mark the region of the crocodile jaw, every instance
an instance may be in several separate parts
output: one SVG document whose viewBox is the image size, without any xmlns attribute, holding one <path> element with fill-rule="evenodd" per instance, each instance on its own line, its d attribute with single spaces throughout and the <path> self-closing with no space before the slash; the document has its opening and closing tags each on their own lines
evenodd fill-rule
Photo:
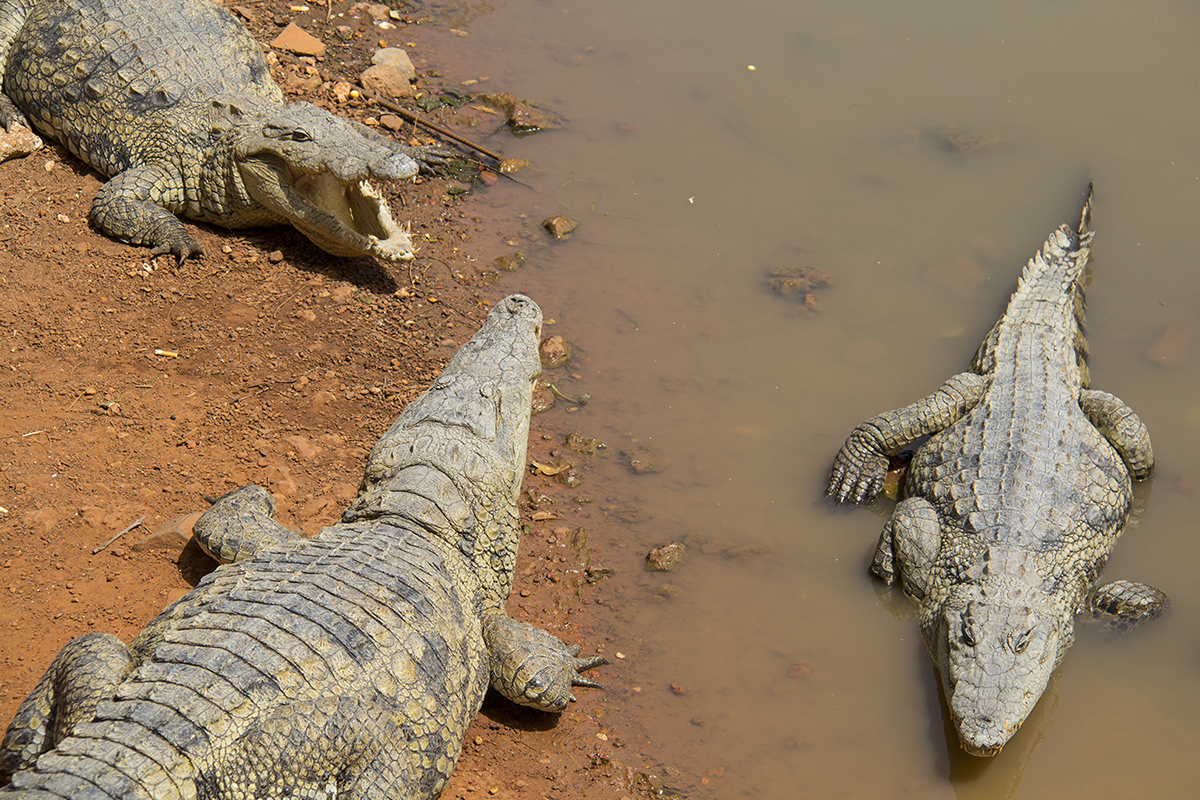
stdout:
<svg viewBox="0 0 1200 800">
<path fill-rule="evenodd" d="M 244 159 L 240 164 L 243 182 L 250 196 L 284 222 L 291 224 L 323 250 L 333 255 L 347 257 L 371 255 L 387 261 L 410 261 L 415 254 L 409 233 L 394 222 L 386 202 L 367 179 L 342 181 L 330 172 L 294 174 L 280 159 L 269 157 Z"/>
</svg>

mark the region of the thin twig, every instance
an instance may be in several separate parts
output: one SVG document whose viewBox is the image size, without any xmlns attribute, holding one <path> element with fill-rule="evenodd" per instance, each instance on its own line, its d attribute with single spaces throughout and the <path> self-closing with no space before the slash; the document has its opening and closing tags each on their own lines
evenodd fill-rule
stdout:
<svg viewBox="0 0 1200 800">
<path fill-rule="evenodd" d="M 361 95 L 400 116 L 414 123 L 430 130 L 448 139 L 469 148 L 498 162 L 503 161 L 503 156 L 492 151 L 470 140 L 439 124 L 426 119 L 411 111 L 341 77 L 332 74 L 318 68 L 318 74 L 325 80 L 333 82 L 343 82 L 350 83 Z"/>
<path fill-rule="evenodd" d="M 92 551 L 93 555 L 97 554 L 109 546 L 119 538 L 140 525 L 147 518 L 144 516 L 135 521 L 112 537 L 107 541 Z"/>
</svg>

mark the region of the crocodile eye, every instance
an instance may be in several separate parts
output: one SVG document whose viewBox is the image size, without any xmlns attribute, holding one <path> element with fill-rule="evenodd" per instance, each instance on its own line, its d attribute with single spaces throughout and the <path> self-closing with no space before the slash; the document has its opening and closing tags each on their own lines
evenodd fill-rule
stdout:
<svg viewBox="0 0 1200 800">
<path fill-rule="evenodd" d="M 293 141 L 300 142 L 307 142 L 312 140 L 312 137 L 306 132 L 302 130 L 296 130 L 291 132 L 288 138 Z"/>
<path fill-rule="evenodd" d="M 1032 627 L 1014 636 L 1011 633 L 1009 637 L 1010 646 L 1014 653 L 1019 654 L 1025 651 L 1029 644 L 1032 637 Z"/>
<path fill-rule="evenodd" d="M 970 647 L 975 647 L 978 643 L 978 637 L 971 625 L 965 625 L 963 629 L 963 634 L 962 636 L 964 643 Z"/>
</svg>

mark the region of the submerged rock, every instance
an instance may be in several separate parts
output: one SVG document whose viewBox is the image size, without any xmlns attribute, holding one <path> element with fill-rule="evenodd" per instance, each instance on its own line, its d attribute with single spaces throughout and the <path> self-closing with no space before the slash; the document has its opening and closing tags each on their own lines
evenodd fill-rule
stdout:
<svg viewBox="0 0 1200 800">
<path fill-rule="evenodd" d="M 647 553 L 645 565 L 648 571 L 672 571 L 686 559 L 686 549 L 683 544 L 676 542 L 671 542 L 656 548 L 652 549 Z"/>
<path fill-rule="evenodd" d="M 557 215 L 552 217 L 545 219 L 542 224 L 545 229 L 551 234 L 554 239 L 559 240 L 565 239 L 577 228 L 577 222 L 562 215 Z"/>
<path fill-rule="evenodd" d="M 539 347 L 539 354 L 543 367 L 549 369 L 555 368 L 564 365 L 570 358 L 570 348 L 562 337 L 557 335 L 546 338 Z"/>
<path fill-rule="evenodd" d="M 660 472 L 666 469 L 667 463 L 654 445 L 644 445 L 633 449 L 622 451 L 622 455 L 631 471 L 637 474 L 652 473 Z"/>
</svg>

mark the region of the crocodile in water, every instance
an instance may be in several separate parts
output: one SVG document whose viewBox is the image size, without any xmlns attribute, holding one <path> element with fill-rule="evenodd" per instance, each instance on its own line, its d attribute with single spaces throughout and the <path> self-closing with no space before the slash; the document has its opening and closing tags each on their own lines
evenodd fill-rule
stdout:
<svg viewBox="0 0 1200 800">
<path fill-rule="evenodd" d="M 862 503 L 878 496 L 892 454 L 928 435 L 911 462 L 904 486 L 906 498 L 896 507 L 880 538 L 871 571 L 890 584 L 899 577 L 904 591 L 918 603 L 923 639 L 940 673 L 946 700 L 963 747 L 973 755 L 995 755 L 1023 723 L 1073 641 L 1075 615 L 1085 611 L 1110 614 L 1119 626 L 1129 626 L 1159 614 L 1167 597 L 1152 587 L 1121 581 L 1097 587 L 1095 583 L 1132 509 L 1131 481 L 1150 477 L 1155 464 L 1147 429 L 1128 406 L 1110 394 L 1090 389 L 1083 325 L 1082 277 L 1089 255 L 1092 195 L 1090 186 L 1078 229 L 1062 225 L 1026 267 L 1005 313 L 983 342 L 970 367 L 927 398 L 857 425 L 836 457 L 826 493 L 841 503 Z"/>
<path fill-rule="evenodd" d="M 89 215 L 95 228 L 122 241 L 153 247 L 153 254 L 173 253 L 180 261 L 202 249 L 175 215 L 232 228 L 290 223 L 325 251 L 338 256 L 374 255 L 389 261 L 413 258 L 410 236 L 396 224 L 370 179 L 389 181 L 415 176 L 419 162 L 437 163 L 446 151 L 401 146 L 358 124 L 303 102 L 287 104 L 271 76 L 260 46 L 230 12 L 210 0 L 0 0 L 0 122 L 6 130 L 19 121 L 53 138 L 110 179 L 98 192 Z"/>
<path fill-rule="evenodd" d="M 540 369 L 537 347 L 542 312 L 531 299 L 516 294 L 502 301 L 426 393 L 410 404 L 370 454 L 360 492 L 337 523 L 308 541 L 275 522 L 272 497 L 260 487 L 245 487 L 220 498 L 195 525 L 196 540 L 217 559 L 227 561 L 153 621 L 127 646 L 111 634 L 89 633 L 64 647 L 17 713 L 0 749 L 0 785 L 12 775 L 0 798 L 322 798 L 433 798 L 440 792 L 457 761 L 465 732 L 490 685 L 515 702 L 552 712 L 566 708 L 573 685 L 596 686 L 579 673 L 604 662 L 601 657 L 576 658 L 579 648 L 505 614 L 519 539 L 517 498 L 524 469 L 533 381 Z"/>
</svg>

